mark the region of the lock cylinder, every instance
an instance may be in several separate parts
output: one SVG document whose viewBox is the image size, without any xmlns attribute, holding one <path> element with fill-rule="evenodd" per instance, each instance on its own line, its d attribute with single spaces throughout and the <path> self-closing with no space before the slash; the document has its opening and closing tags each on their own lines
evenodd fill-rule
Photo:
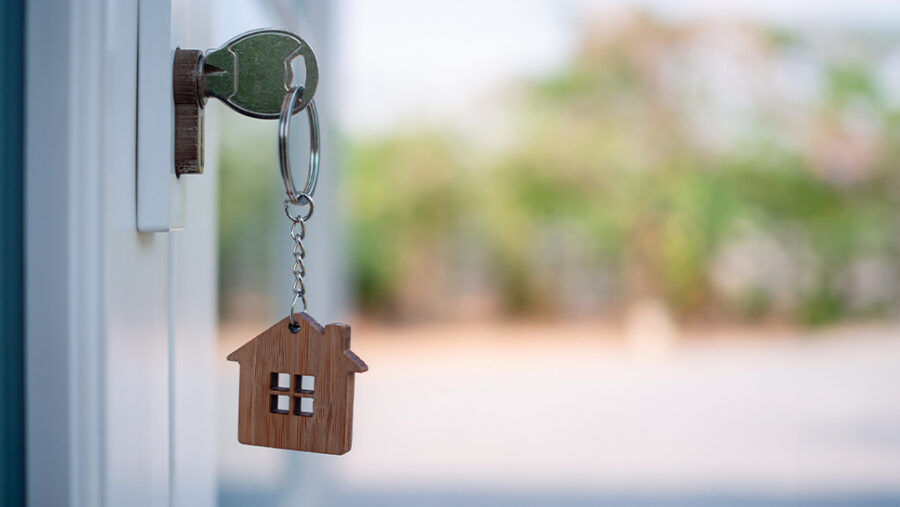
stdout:
<svg viewBox="0 0 900 507">
<path fill-rule="evenodd" d="M 202 70 L 204 56 L 203 51 L 176 49 L 173 65 L 173 96 L 175 108 L 175 140 L 174 153 L 175 171 L 178 176 L 185 174 L 202 174 L 204 163 L 204 116 L 201 110 L 206 103 Z"/>
</svg>

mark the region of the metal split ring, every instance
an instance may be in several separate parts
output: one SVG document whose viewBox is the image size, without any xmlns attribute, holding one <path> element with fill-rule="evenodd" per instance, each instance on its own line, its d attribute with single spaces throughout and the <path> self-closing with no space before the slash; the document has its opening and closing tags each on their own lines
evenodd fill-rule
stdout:
<svg viewBox="0 0 900 507">
<path fill-rule="evenodd" d="M 296 196 L 296 203 L 288 199 L 284 199 L 284 210 L 288 219 L 295 223 L 308 221 L 311 217 L 314 211 L 314 202 L 311 196 L 305 193 L 298 193 Z M 306 213 L 301 215 L 299 211 L 296 215 L 292 215 L 289 208 L 292 205 L 303 206 L 304 204 L 308 206 L 308 209 Z"/>
<path fill-rule="evenodd" d="M 315 191 L 318 179 L 320 146 L 318 114 L 314 98 L 306 107 L 310 134 L 310 156 L 306 182 L 302 190 L 298 191 L 295 186 L 292 178 L 288 146 L 291 115 L 296 113 L 295 109 L 297 102 L 303 93 L 303 87 L 294 87 L 284 98 L 278 125 L 279 162 L 281 175 L 288 198 L 285 207 L 287 213 L 287 202 L 297 205 L 310 203 L 310 210 L 308 215 L 312 215 L 312 202 L 311 198 Z"/>
</svg>

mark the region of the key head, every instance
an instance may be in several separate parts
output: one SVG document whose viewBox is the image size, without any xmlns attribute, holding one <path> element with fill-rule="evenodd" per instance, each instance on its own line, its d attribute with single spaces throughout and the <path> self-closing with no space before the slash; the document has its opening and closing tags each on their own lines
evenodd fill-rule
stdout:
<svg viewBox="0 0 900 507">
<path fill-rule="evenodd" d="M 258 30 L 242 34 L 227 42 L 221 47 L 207 52 L 204 63 L 205 87 L 206 95 L 218 98 L 240 113 L 257 118 L 273 119 L 279 117 L 284 97 L 290 90 L 293 79 L 292 60 L 301 56 L 305 64 L 305 82 L 294 112 L 298 112 L 305 108 L 314 95 L 318 80 L 318 69 L 315 56 L 311 48 L 303 39 L 289 32 L 277 30 Z"/>
</svg>

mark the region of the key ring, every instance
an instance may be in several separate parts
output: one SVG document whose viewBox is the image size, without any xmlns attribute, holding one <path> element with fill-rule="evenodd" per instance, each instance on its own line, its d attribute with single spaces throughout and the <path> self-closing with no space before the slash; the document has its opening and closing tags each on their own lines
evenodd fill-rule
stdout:
<svg viewBox="0 0 900 507">
<path fill-rule="evenodd" d="M 306 183 L 303 190 L 299 191 L 295 188 L 291 172 L 288 145 L 290 125 L 290 119 L 294 111 L 296 103 L 303 92 L 303 87 L 298 86 L 293 88 L 290 93 L 285 96 L 280 114 L 278 127 L 279 163 L 282 178 L 289 202 L 296 205 L 310 203 L 309 197 L 313 195 L 318 180 L 320 143 L 319 138 L 319 123 L 315 99 L 311 100 L 306 107 L 310 133 L 310 156 Z"/>
<path fill-rule="evenodd" d="M 311 217 L 314 211 L 314 203 L 312 197 L 308 194 L 298 194 L 298 201 L 302 200 L 308 205 L 308 209 L 305 214 L 299 211 L 294 215 L 291 214 L 290 207 L 293 203 L 288 199 L 285 199 L 283 203 L 286 216 L 292 223 L 304 222 L 308 221 Z M 303 206 L 298 204 L 297 204 L 297 206 Z"/>
</svg>

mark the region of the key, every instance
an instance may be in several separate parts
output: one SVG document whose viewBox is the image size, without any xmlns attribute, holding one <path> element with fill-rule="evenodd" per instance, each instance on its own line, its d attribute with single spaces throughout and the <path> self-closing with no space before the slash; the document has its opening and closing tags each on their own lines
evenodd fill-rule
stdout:
<svg viewBox="0 0 900 507">
<path fill-rule="evenodd" d="M 291 90 L 293 79 L 292 61 L 299 56 L 304 60 L 306 74 L 302 92 L 295 109 L 295 113 L 304 109 L 312 98 L 316 90 L 318 79 L 318 69 L 315 56 L 309 45 L 299 37 L 289 32 L 277 30 L 257 30 L 242 34 L 227 42 L 220 48 L 208 51 L 205 56 L 203 67 L 205 86 L 204 95 L 218 98 L 240 113 L 256 118 L 271 119 L 279 117 L 284 97 Z"/>
<path fill-rule="evenodd" d="M 219 99 L 238 112 L 255 118 L 268 119 L 279 119 L 284 98 L 293 91 L 293 70 L 291 62 L 300 57 L 305 63 L 305 80 L 293 110 L 295 114 L 307 107 L 315 93 L 318 81 L 318 70 L 316 58 L 310 46 L 297 35 L 279 30 L 255 30 L 235 37 L 219 48 L 210 50 L 204 55 L 201 50 L 176 49 L 173 62 L 173 98 L 175 109 L 175 143 L 174 158 L 176 175 L 203 173 L 203 109 L 209 96 Z"/>
</svg>

